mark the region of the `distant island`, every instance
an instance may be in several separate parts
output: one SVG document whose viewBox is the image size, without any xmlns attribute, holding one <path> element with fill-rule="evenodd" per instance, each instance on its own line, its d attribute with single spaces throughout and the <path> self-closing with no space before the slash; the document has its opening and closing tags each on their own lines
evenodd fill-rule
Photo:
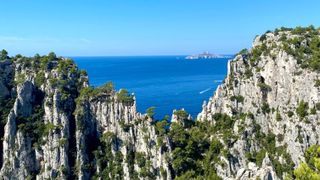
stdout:
<svg viewBox="0 0 320 180">
<path fill-rule="evenodd" d="M 191 55 L 188 56 L 184 59 L 192 60 L 205 59 L 209 59 L 224 58 L 232 58 L 232 56 L 228 56 L 220 55 L 212 54 L 208 52 L 205 52 L 201 54 Z"/>
</svg>

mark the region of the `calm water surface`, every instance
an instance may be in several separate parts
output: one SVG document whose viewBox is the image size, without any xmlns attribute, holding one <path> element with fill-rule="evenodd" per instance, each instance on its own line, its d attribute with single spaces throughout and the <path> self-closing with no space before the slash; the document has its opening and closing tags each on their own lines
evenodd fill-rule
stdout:
<svg viewBox="0 0 320 180">
<path fill-rule="evenodd" d="M 201 110 L 203 101 L 208 99 L 212 95 L 216 88 L 223 80 L 227 73 L 227 59 L 195 60 L 185 60 L 183 56 L 145 56 L 141 57 L 72 57 L 80 68 L 87 70 L 89 77 L 90 85 L 98 86 L 110 81 L 112 81 L 117 89 L 124 88 L 135 93 L 137 100 L 137 107 L 138 111 L 143 112 L 149 107 L 156 106 L 156 117 L 161 118 L 172 113 L 173 109 L 185 108 L 194 118 Z"/>
</svg>

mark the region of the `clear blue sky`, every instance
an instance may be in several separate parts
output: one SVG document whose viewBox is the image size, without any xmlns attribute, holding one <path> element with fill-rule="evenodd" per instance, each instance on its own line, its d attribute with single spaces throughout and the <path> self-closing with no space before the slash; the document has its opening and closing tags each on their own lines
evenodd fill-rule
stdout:
<svg viewBox="0 0 320 180">
<path fill-rule="evenodd" d="M 32 55 L 36 53 L 45 54 L 54 50 L 58 55 L 70 56 L 111 55 L 162 55 L 191 54 L 206 51 L 225 54 L 235 53 L 243 48 L 250 47 L 255 35 L 263 33 L 267 30 L 272 30 L 277 27 L 285 26 L 292 27 L 297 26 L 320 25 L 320 0 L 270 0 L 266 1 L 254 0 L 161 0 L 29 0 L 2 0 L 1 4 L 0 17 L 0 49 L 7 49 L 11 55 L 17 54 Z"/>
</svg>

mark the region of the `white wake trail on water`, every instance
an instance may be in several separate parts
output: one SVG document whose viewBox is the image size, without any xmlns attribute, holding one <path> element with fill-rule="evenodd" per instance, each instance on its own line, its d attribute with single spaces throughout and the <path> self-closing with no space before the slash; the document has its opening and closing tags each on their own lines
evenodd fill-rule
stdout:
<svg viewBox="0 0 320 180">
<path fill-rule="evenodd" d="M 199 92 L 199 94 L 203 94 L 203 93 L 207 92 L 213 88 L 208 88 L 204 90 Z"/>
</svg>

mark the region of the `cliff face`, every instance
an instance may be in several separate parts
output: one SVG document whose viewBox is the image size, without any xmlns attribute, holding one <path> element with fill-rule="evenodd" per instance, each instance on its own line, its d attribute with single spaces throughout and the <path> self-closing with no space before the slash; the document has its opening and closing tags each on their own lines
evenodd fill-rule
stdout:
<svg viewBox="0 0 320 180">
<path fill-rule="evenodd" d="M 294 169 L 305 160 L 309 161 L 304 154 L 305 150 L 313 144 L 319 144 L 320 89 L 320 45 L 319 30 L 311 28 L 284 29 L 269 32 L 255 39 L 252 49 L 241 51 L 228 65 L 228 75 L 223 84 L 218 87 L 213 97 L 203 105 L 203 109 L 195 122 L 184 110 L 173 111 L 171 123 L 167 118 L 157 121 L 153 119 L 153 108 L 149 109 L 146 114 L 141 114 L 136 111 L 135 97 L 125 90 L 115 91 L 111 83 L 95 88 L 89 85 L 86 72 L 78 70 L 77 66 L 70 59 L 58 58 L 52 52 L 47 56 L 27 58 L 18 55 L 14 57 L 0 56 L 0 168 L 1 179 L 161 179 L 274 179 L 295 178 Z"/>
<path fill-rule="evenodd" d="M 29 178 L 46 179 L 50 178 L 67 179 L 88 179 L 94 177 L 105 179 L 125 179 L 151 176 L 151 174 L 158 174 L 156 178 L 171 179 L 171 174 L 165 156 L 171 149 L 165 146 L 166 138 L 160 146 L 156 141 L 157 135 L 151 118 L 136 112 L 135 97 L 129 94 L 124 90 L 117 92 L 113 91 L 112 83 L 96 89 L 89 87 L 85 71 L 79 71 L 71 60 L 60 58 L 56 58 L 54 54 L 48 56 L 29 58 L 17 57 L 6 60 L 0 63 L 1 80 L 0 84 L 1 92 L 1 102 L 4 106 L 1 116 L 3 124 L 1 130 L 3 137 L 1 176 L 5 179 L 24 179 Z"/>
<path fill-rule="evenodd" d="M 250 51 L 243 51 L 228 63 L 228 75 L 224 83 L 218 87 L 214 95 L 208 102 L 204 104 L 202 112 L 198 115 L 198 119 L 204 121 L 208 120 L 214 124 L 218 121 L 214 114 L 220 113 L 226 114 L 234 118 L 234 123 L 230 130 L 231 134 L 235 135 L 231 144 L 227 145 L 232 157 L 223 160 L 228 164 L 228 168 L 217 167 L 219 175 L 223 177 L 237 177 L 241 179 L 253 178 L 258 174 L 261 178 L 265 178 L 266 174 L 257 173 L 257 171 L 269 171 L 268 176 L 275 178 L 282 178 L 289 173 L 293 165 L 297 166 L 300 162 L 304 161 L 304 150 L 314 144 L 319 144 L 320 127 L 319 122 L 320 113 L 319 64 L 319 30 L 298 28 L 293 30 L 285 30 L 270 32 L 256 38 Z M 270 158 L 269 168 L 263 167 L 265 163 L 261 163 L 261 156 Z M 273 172 L 277 170 L 277 176 Z M 217 133 L 218 136 L 224 133 Z"/>
</svg>

